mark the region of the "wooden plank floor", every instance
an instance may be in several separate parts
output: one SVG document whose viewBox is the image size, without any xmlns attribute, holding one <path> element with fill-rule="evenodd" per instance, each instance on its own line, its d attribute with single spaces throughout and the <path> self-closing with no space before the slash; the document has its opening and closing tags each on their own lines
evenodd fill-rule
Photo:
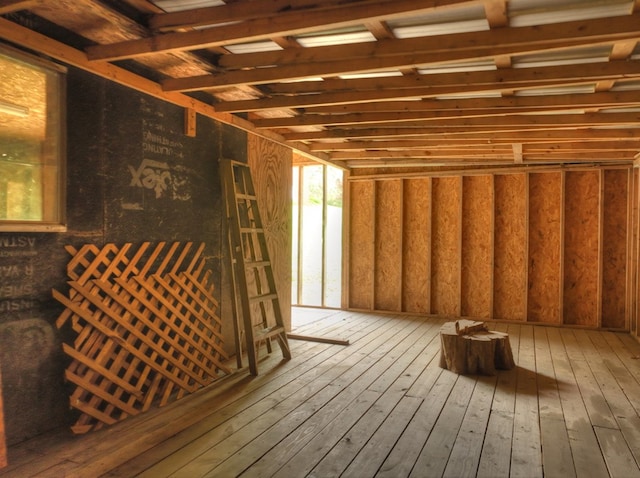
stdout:
<svg viewBox="0 0 640 478">
<path fill-rule="evenodd" d="M 493 377 L 461 376 L 439 368 L 439 328 L 444 320 L 413 317 L 296 309 L 296 334 L 349 339 L 350 346 L 291 340 L 293 359 L 284 363 L 276 352 L 262 360 L 258 378 L 241 371 L 217 385 L 163 408 L 88 435 L 74 437 L 65 429 L 8 449 L 9 467 L 0 471 L 2 477 L 225 477 L 471 477 L 640 477 L 640 344 L 628 335 L 579 329 L 564 329 L 516 324 L 496 324 L 491 328 L 509 333 L 517 367 Z"/>
</svg>

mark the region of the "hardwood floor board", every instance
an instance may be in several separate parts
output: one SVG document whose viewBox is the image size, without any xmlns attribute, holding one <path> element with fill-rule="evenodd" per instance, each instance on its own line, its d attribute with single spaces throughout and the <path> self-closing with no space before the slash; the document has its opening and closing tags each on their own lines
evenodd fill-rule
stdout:
<svg viewBox="0 0 640 478">
<path fill-rule="evenodd" d="M 412 335 L 405 338 L 396 346 L 390 351 L 382 355 L 376 366 L 369 369 L 363 378 L 369 376 L 375 379 L 367 379 L 371 385 L 375 380 L 378 384 L 377 389 L 382 390 L 381 383 L 388 382 L 385 387 L 386 389 L 385 395 L 381 397 L 380 402 L 386 401 L 386 395 L 389 395 L 390 391 L 395 395 L 395 390 L 399 390 L 400 397 L 406 387 L 400 386 L 393 386 L 394 382 L 399 380 L 403 382 L 416 380 L 410 375 L 399 376 L 406 367 L 393 367 L 394 364 L 402 364 L 412 362 L 423 348 L 423 345 L 415 345 L 420 344 L 420 340 L 431 327 L 429 323 L 422 321 L 417 324 Z M 384 380 L 381 382 L 380 377 L 384 375 Z M 362 392 L 356 390 L 357 394 Z"/>
<path fill-rule="evenodd" d="M 306 475 L 311 469 L 330 449 L 380 397 L 381 393 L 365 390 L 342 410 L 326 407 L 325 413 L 316 413 L 315 420 L 311 419 L 294 434 L 290 435 L 258 460 L 241 476 L 250 477 L 275 476 L 288 477 Z"/>
<path fill-rule="evenodd" d="M 476 476 L 489 417 L 491 409 L 491 405 L 496 386 L 497 377 L 479 376 L 468 406 L 446 467 L 443 476 L 449 478 L 472 477 Z"/>
<path fill-rule="evenodd" d="M 388 389 L 391 383 L 395 383 L 401 389 L 405 390 L 411 387 L 415 382 L 417 377 L 426 367 L 430 361 L 434 359 L 436 346 L 439 350 L 439 328 L 432 324 L 424 322 L 415 330 L 413 343 L 407 342 L 403 345 L 407 348 L 397 348 L 394 353 L 385 358 L 385 361 L 390 363 L 386 370 L 367 388 L 370 390 L 381 392 L 381 393 Z M 398 380 L 399 375 L 403 375 L 404 380 Z M 434 347 L 428 347 L 434 343 L 438 344 Z"/>
<path fill-rule="evenodd" d="M 457 380 L 427 440 L 418 457 L 410 475 L 412 477 L 441 476 L 445 469 L 452 449 L 459 431 L 477 380 L 473 377 L 459 375 Z"/>
<path fill-rule="evenodd" d="M 477 473 L 477 477 L 493 478 L 499 476 L 508 476 L 510 467 L 514 417 L 515 397 L 517 370 L 498 372 L 497 382 L 491 407 L 485 438 L 482 449 Z"/>
<path fill-rule="evenodd" d="M 445 319 L 394 314 L 372 314 L 342 311 L 309 311 L 304 325 L 305 334 L 349 338 L 349 347 L 306 341 L 291 341 L 292 359 L 286 362 L 278 352 L 261 358 L 259 376 L 250 376 L 246 369 L 169 405 L 82 436 L 73 436 L 68 430 L 51 432 L 9 448 L 9 467 L 0 470 L 0 478 L 48 477 L 98 478 L 231 476 L 287 478 L 349 476 L 361 478 L 394 478 L 443 476 L 514 477 L 552 476 L 587 478 L 640 476 L 640 358 L 640 344 L 628 335 L 612 332 L 530 325 L 524 322 L 491 324 L 491 330 L 507 331 L 517 367 L 491 377 L 458 375 L 439 367 L 439 330 Z"/>
<path fill-rule="evenodd" d="M 522 324 L 508 324 L 507 329 L 510 338 L 510 342 L 515 363 L 518 364 L 519 358 L 519 349 L 520 335 L 522 328 Z"/>
<path fill-rule="evenodd" d="M 623 375 L 626 371 L 622 365 L 612 367 L 618 360 L 609 344 L 601 332 L 589 331 L 587 333 L 597 352 L 589 363 L 601 387 L 606 400 L 616 419 L 620 430 L 628 445 L 636 461 L 640 464 L 640 417 L 628 399 L 628 395 L 621 387 L 617 377 L 617 373 Z"/>
<path fill-rule="evenodd" d="M 369 322 L 376 321 L 373 316 L 367 316 L 363 314 L 358 314 L 345 311 L 340 311 L 316 321 L 298 326 L 292 327 L 292 333 L 296 334 L 323 337 L 350 339 L 351 333 L 358 330 L 354 326 L 364 320 Z M 377 322 L 385 321 L 383 317 L 379 317 Z"/>
<path fill-rule="evenodd" d="M 341 476 L 347 478 L 359 478 L 363 476 L 374 476 L 404 430 L 415 414 L 422 402 L 419 398 L 403 396 L 381 425 L 356 456 Z"/>
<path fill-rule="evenodd" d="M 595 427 L 595 431 L 601 448 L 611 477 L 623 477 L 628 478 L 640 476 L 638 469 L 638 465 L 628 447 L 627 443 L 619 430 L 614 430 L 601 427 Z"/>
<path fill-rule="evenodd" d="M 511 456 L 517 376 L 517 367 L 507 371 L 498 371 L 496 386 L 491 405 L 491 409 L 477 473 L 478 478 L 492 478 L 509 475 Z M 491 329 L 508 333 L 510 343 L 516 360 L 519 341 L 520 326 L 510 326 L 506 324 L 497 324 Z"/>
<path fill-rule="evenodd" d="M 325 324 L 333 322 L 340 317 L 350 313 L 350 312 L 337 309 L 322 309 L 306 307 L 294 307 L 291 308 L 291 317 L 292 329 L 296 329 L 304 327 L 311 324 L 315 324 L 321 322 Z"/>
<path fill-rule="evenodd" d="M 229 402 L 218 401 L 213 407 L 209 403 L 201 412 L 200 420 L 192 426 L 180 430 L 158 445 L 126 462 L 114 470 L 114 476 L 135 476 L 171 454 L 211 431 L 216 426 L 230 419 L 241 410 L 246 410 L 246 419 L 259 412 L 259 408 L 266 406 L 270 402 L 269 393 L 296 379 L 303 372 L 298 366 L 286 373 L 278 375 L 268 382 L 261 382 L 261 387 L 254 378 L 247 376 L 247 381 L 253 381 L 245 387 L 244 394 L 235 395 L 234 400 Z M 315 357 L 310 353 L 306 354 L 300 354 L 298 349 L 295 356 L 303 360 L 306 367 L 311 366 Z M 329 355 L 332 351 L 324 351 Z"/>
<path fill-rule="evenodd" d="M 346 409 L 335 417 L 328 426 L 322 430 L 310 440 L 277 471 L 273 476 L 275 477 L 286 478 L 294 476 L 307 476 L 311 471 L 331 450 L 342 438 L 360 419 L 364 415 L 368 412 L 373 404 L 380 398 L 381 394 L 377 392 L 373 392 L 366 390 L 358 400 L 352 404 L 354 410 L 357 407 L 360 413 L 352 416 L 349 412 L 352 408 Z"/>
<path fill-rule="evenodd" d="M 376 341 L 367 343 L 356 353 L 338 352 L 320 366 L 313 369 L 308 381 L 296 380 L 297 390 L 280 403 L 246 425 L 207 449 L 197 456 L 181 454 L 179 458 L 183 465 L 173 476 L 204 476 L 220 465 L 228 458 L 237 452 L 309 398 L 320 392 L 322 399 L 330 400 L 332 389 L 322 390 L 339 376 L 344 385 L 356 379 L 372 365 L 379 353 L 383 356 L 405 337 L 411 333 L 419 323 L 418 321 L 389 321 L 392 325 L 379 339 L 383 342 Z M 207 446 L 211 443 L 208 436 L 199 441 Z M 190 450 L 197 449 L 191 444 Z M 160 467 L 153 472 L 161 472 Z"/>
<path fill-rule="evenodd" d="M 135 426 L 154 438 L 153 440 L 145 439 L 144 443 L 138 443 L 129 439 L 115 440 L 103 440 L 91 449 L 90 453 L 85 452 L 80 454 L 85 460 L 87 464 L 71 465 L 67 472 L 72 472 L 72 468 L 83 467 L 99 474 L 103 468 L 113 466 L 115 462 L 121 463 L 129 458 L 127 453 L 131 453 L 132 458 L 137 458 L 144 449 L 156 445 L 165 438 L 172 437 L 180 430 L 194 424 L 201 424 L 204 418 L 198 411 L 185 414 L 185 410 L 197 410 L 198 392 L 188 397 L 190 407 L 186 407 L 186 402 L 170 404 L 181 411 L 182 415 L 164 423 L 153 422 L 157 430 L 149 430 L 144 428 L 144 417 L 136 417 L 128 423 Z M 244 390 L 245 395 L 264 385 L 267 381 L 275 379 L 281 375 L 285 374 L 288 369 L 297 367 L 291 362 L 283 361 L 277 354 L 273 354 L 261 362 L 261 366 L 269 371 L 253 379 L 245 377 L 233 387 L 232 400 L 238 400 L 238 390 Z M 293 353 L 302 355 L 306 353 L 317 354 L 322 353 L 326 346 L 318 348 L 318 344 L 302 343 L 292 347 Z M 205 415 L 211 415 L 227 402 L 221 400 L 213 408 L 209 402 Z M 123 422 L 123 429 L 119 430 L 121 434 L 126 430 L 127 422 Z M 215 420 L 218 420 L 224 416 L 216 413 Z M 295 380 L 295 375 L 288 380 Z M 254 398 L 260 400 L 259 395 Z M 261 389 L 266 391 L 269 387 Z"/>
<path fill-rule="evenodd" d="M 576 473 L 571 452 L 571 448 L 563 414 L 561 401 L 550 351 L 546 328 L 539 327 L 534 329 L 536 366 L 541 438 L 542 460 L 544 475 L 549 476 L 575 477 Z"/>
<path fill-rule="evenodd" d="M 354 361 L 358 360 L 364 356 L 352 353 L 372 347 L 371 342 L 378 333 L 392 335 L 400 325 L 387 322 L 386 326 L 368 329 L 366 334 L 350 346 L 350 352 L 345 351 L 343 346 L 325 346 L 325 351 L 313 359 L 301 361 L 301 369 L 286 378 L 286 384 L 276 380 L 270 382 L 263 388 L 263 392 L 255 397 L 259 399 L 254 402 L 260 414 L 268 404 L 260 405 L 260 401 L 266 398 L 265 392 L 276 393 L 276 402 L 284 400 L 292 394 L 298 392 L 308 384 L 317 381 L 317 377 L 330 370 L 334 373 L 348 370 Z M 203 453 L 212 446 L 225 438 L 230 432 L 228 426 L 221 430 L 213 429 L 190 442 L 186 453 L 182 452 L 166 458 L 150 469 L 143 476 L 152 476 L 156 473 L 162 473 L 167 469 L 176 469 Z M 238 418 L 241 422 L 248 423 L 254 418 L 250 414 L 245 417 Z M 243 425 L 231 422 L 232 430 Z M 266 380 L 265 376 L 259 375 L 258 380 Z M 325 381 L 330 382 L 332 376 L 326 376 Z M 341 360 L 347 360 L 345 364 L 340 365 Z"/>
<path fill-rule="evenodd" d="M 282 444 L 281 440 L 291 443 L 292 437 L 297 437 L 296 445 L 308 435 L 326 426 L 335 412 L 345 407 L 365 391 L 374 380 L 382 374 L 386 373 L 391 363 L 402 363 L 402 356 L 411 355 L 413 349 L 409 345 L 420 337 L 417 330 L 430 328 L 426 322 L 417 322 L 415 330 L 407 327 L 409 334 L 393 348 L 385 353 L 382 359 L 375 362 L 375 366 L 366 366 L 366 371 L 356 378 L 348 377 L 348 373 L 340 376 L 331 386 L 337 386 L 334 396 L 330 401 L 318 409 L 313 407 L 309 410 L 305 410 L 306 403 L 265 432 L 250 443 L 219 467 L 211 471 L 211 475 L 224 476 L 235 476 L 243 471 L 242 466 L 247 466 L 257 461 L 275 445 L 280 450 L 285 451 L 288 447 Z M 348 372 L 356 371 L 357 367 L 353 365 Z M 303 430 L 298 428 L 304 423 Z M 397 353 L 403 354 L 398 358 Z"/>
<path fill-rule="evenodd" d="M 331 402 L 339 402 L 335 399 L 342 389 L 338 386 L 329 384 L 307 399 L 304 403 L 296 405 L 294 410 L 286 408 L 287 414 L 278 418 L 275 422 L 262 417 L 232 436 L 233 444 L 231 448 L 232 454 L 228 456 L 229 443 L 224 443 L 224 449 L 226 453 L 222 455 L 219 450 L 211 450 L 206 453 L 210 456 L 215 454 L 216 462 L 220 459 L 218 466 L 209 466 L 213 463 L 209 460 L 205 461 L 198 459 L 198 467 L 191 466 L 194 462 L 170 476 L 183 477 L 204 476 L 209 477 L 232 476 L 238 476 L 273 448 L 281 448 L 284 452 L 287 446 L 282 442 L 304 424 L 306 425 L 318 410 L 324 407 L 328 407 Z M 354 397 L 345 397 L 344 401 L 348 402 L 358 394 L 354 393 Z M 314 432 L 313 425 L 309 431 Z M 236 448 L 236 443 L 242 444 Z"/>
<path fill-rule="evenodd" d="M 606 366 L 614 377 L 620 388 L 624 393 L 630 404 L 634 409 L 637 414 L 640 414 L 640 375 L 633 374 L 637 360 L 633 358 L 636 355 L 622 353 L 608 339 L 610 336 L 618 334 L 603 333 L 604 338 L 609 347 L 609 352 L 602 357 L 600 363 Z"/>
<path fill-rule="evenodd" d="M 578 384 L 572 370 L 570 360 L 560 333 L 560 329 L 554 328 L 548 328 L 547 332 L 553 364 L 558 382 L 563 414 L 570 443 L 575 470 L 578 477 L 607 477 L 608 473 L 604 459 L 600 452 L 596 436 L 589 420 L 589 416 L 581 395 Z"/>
<path fill-rule="evenodd" d="M 640 354 L 637 349 L 640 345 L 640 341 L 630 335 L 625 333 L 603 332 L 605 338 L 612 348 L 620 360 L 628 369 L 630 373 L 636 380 L 640 382 Z"/>
<path fill-rule="evenodd" d="M 525 477 L 529 478 L 543 475 L 541 455 L 541 440 L 540 436 L 537 379 L 535 368 L 535 355 L 533 331 L 533 325 L 522 325 L 519 338 L 517 380 L 515 404 L 514 425 L 510 471 L 510 476 L 517 477 Z"/>
<path fill-rule="evenodd" d="M 590 343 L 586 344 L 584 340 L 578 340 L 578 336 L 589 341 L 587 337 L 578 330 L 562 330 L 561 335 L 566 346 L 568 345 L 575 349 L 574 356 L 571 363 L 573 371 L 592 425 L 608 428 L 617 428 L 617 424 L 597 381 L 594 376 L 588 364 L 587 359 L 583 350 L 594 349 Z"/>
<path fill-rule="evenodd" d="M 341 353 L 345 356 L 351 355 L 343 351 L 344 347 L 304 342 L 296 346 L 294 356 L 297 360 L 289 362 L 277 369 L 270 369 L 268 373 L 252 378 L 244 389 L 237 390 L 236 400 L 242 400 L 244 395 L 250 394 L 251 400 L 245 404 L 246 408 L 256 403 L 256 410 L 266 406 L 258 403 L 288 384 L 292 384 L 297 389 L 304 385 L 305 380 L 311 381 L 318 372 L 315 368 L 327 360 L 335 359 L 337 353 Z M 157 463 L 161 459 L 189 444 L 211 431 L 217 425 L 216 421 L 239 412 L 237 404 L 230 407 L 226 414 L 214 413 L 213 422 L 202 420 L 197 425 L 174 437 L 160 449 L 151 451 L 151 456 L 141 458 L 141 463 L 131 463 L 127 466 L 138 473 Z M 383 328 L 373 322 L 370 326 L 362 328 L 353 344 L 351 350 L 356 351 L 370 343 L 367 337 L 374 338 Z M 195 453 L 197 446 L 191 446 L 191 453 Z M 291 370 L 280 373 L 289 365 Z M 391 324 L 386 320 L 386 327 L 391 329 Z M 299 353 L 302 348 L 307 350 L 306 354 Z M 244 419 L 248 419 L 252 416 L 250 412 Z M 166 462 L 161 466 L 170 468 Z M 144 461 L 147 461 L 146 467 Z"/>
<path fill-rule="evenodd" d="M 417 380 L 422 383 L 421 389 L 425 393 L 411 394 L 413 386 L 405 396 L 423 400 L 412 421 L 408 424 L 381 466 L 377 474 L 379 478 L 397 478 L 408 477 L 422 449 L 436 422 L 441 410 L 450 394 L 457 379 L 457 375 L 433 365 L 428 367 Z"/>
<path fill-rule="evenodd" d="M 403 397 L 403 392 L 385 393 L 331 449 L 310 472 L 308 476 L 318 478 L 340 476 L 359 452 L 366 444 L 374 433 Z"/>
<path fill-rule="evenodd" d="M 19 465 L 15 470 L 16 476 L 36 475 L 55 466 L 60 470 L 58 476 L 72 476 L 80 470 L 88 476 L 97 476 L 114 467 L 117 460 L 124 461 L 155 445 L 174 432 L 176 422 L 185 427 L 197 422 L 197 416 L 193 416 L 190 408 L 185 407 L 183 403 L 175 402 L 161 409 L 154 409 L 145 414 L 126 420 L 115 425 L 86 435 L 74 436 L 68 431 L 61 435 L 60 441 L 48 449 L 48 453 L 36 457 L 32 460 Z M 229 388 L 234 388 L 246 381 L 246 375 L 240 374 L 223 379 L 216 393 L 223 393 Z M 207 395 L 204 389 L 189 397 L 195 403 L 200 403 Z M 160 415 L 167 420 L 157 420 Z"/>
<path fill-rule="evenodd" d="M 196 422 L 184 430 L 184 422 L 177 420 L 173 434 L 168 435 L 166 443 L 152 449 L 149 456 L 137 456 L 137 464 L 129 463 L 128 468 L 135 468 L 137 473 L 147 468 L 143 462 L 154 464 L 161 458 L 198 438 L 237 414 L 239 410 L 249 409 L 245 417 L 249 417 L 270 404 L 273 398 L 268 395 L 279 390 L 288 390 L 286 385 L 298 387 L 297 381 L 300 375 L 310 370 L 314 370 L 313 365 L 324 359 L 332 356 L 332 352 L 324 347 L 311 347 L 305 346 L 309 355 L 301 354 L 301 346 L 296 351 L 299 358 L 309 358 L 303 362 L 304 367 L 297 366 L 292 362 L 283 362 L 280 367 L 272 368 L 267 372 L 257 377 L 247 377 L 242 386 L 236 387 L 230 397 L 221 397 L 217 402 L 210 402 L 201 408 L 192 403 L 189 404 L 195 417 Z M 114 451 L 122 457 L 122 449 Z"/>
</svg>

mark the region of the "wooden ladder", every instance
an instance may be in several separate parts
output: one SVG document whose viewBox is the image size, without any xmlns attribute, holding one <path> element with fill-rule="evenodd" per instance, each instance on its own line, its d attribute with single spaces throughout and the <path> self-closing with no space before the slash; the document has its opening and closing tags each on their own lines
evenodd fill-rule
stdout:
<svg viewBox="0 0 640 478">
<path fill-rule="evenodd" d="M 242 367 L 241 335 L 243 330 L 250 370 L 253 375 L 258 375 L 258 354 L 260 346 L 265 344 L 268 352 L 272 352 L 271 342 L 274 338 L 280 347 L 284 358 L 290 360 L 291 354 L 284 325 L 272 267 L 269 257 L 265 236 L 249 166 L 233 160 L 220 160 L 223 187 L 226 199 L 226 208 L 228 223 L 228 234 L 231 264 L 232 291 L 234 295 L 233 308 L 236 327 L 237 366 Z"/>
</svg>

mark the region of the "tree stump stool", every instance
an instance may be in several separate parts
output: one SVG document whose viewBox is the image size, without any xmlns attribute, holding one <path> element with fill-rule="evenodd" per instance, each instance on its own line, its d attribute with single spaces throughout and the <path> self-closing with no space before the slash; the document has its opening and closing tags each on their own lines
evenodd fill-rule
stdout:
<svg viewBox="0 0 640 478">
<path fill-rule="evenodd" d="M 443 325 L 440 332 L 441 344 L 440 367 L 444 368 L 459 374 L 471 374 L 496 375 L 496 369 L 508 370 L 515 366 L 509 341 L 508 334 L 495 331 L 489 331 L 485 323 L 462 319 L 454 322 L 448 322 Z"/>
</svg>

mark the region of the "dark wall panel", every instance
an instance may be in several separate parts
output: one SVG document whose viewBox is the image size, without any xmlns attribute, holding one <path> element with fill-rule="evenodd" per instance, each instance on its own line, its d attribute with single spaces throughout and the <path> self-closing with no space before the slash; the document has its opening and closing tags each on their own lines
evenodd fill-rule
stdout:
<svg viewBox="0 0 640 478">
<path fill-rule="evenodd" d="M 63 375 L 66 360 L 61 352 L 61 341 L 68 338 L 69 332 L 56 330 L 55 321 L 63 308 L 50 296 L 52 287 L 66 294 L 66 264 L 70 257 L 63 247 L 68 244 L 78 247 L 86 243 L 98 244 L 152 241 L 189 241 L 206 243 L 207 266 L 213 271 L 217 298 L 223 307 L 230 292 L 227 280 L 223 281 L 223 269 L 227 267 L 226 243 L 222 232 L 223 206 L 217 160 L 222 156 L 246 161 L 247 149 L 246 133 L 220 125 L 208 118 L 197 116 L 197 137 L 188 137 L 183 134 L 183 109 L 75 69 L 69 69 L 67 85 L 67 233 L 0 233 L 0 366 L 2 370 L 7 439 L 9 443 L 16 443 L 51 428 L 71 423 Z M 224 332 L 227 344 L 232 344 L 233 331 L 229 321 Z"/>
</svg>

